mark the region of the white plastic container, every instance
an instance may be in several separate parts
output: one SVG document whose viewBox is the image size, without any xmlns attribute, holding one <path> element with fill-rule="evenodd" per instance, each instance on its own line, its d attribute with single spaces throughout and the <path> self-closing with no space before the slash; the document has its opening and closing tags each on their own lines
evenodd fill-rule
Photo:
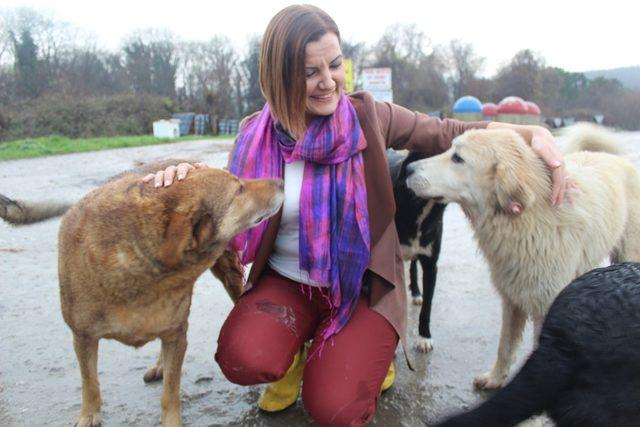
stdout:
<svg viewBox="0 0 640 427">
<path fill-rule="evenodd" d="M 180 122 L 176 119 L 170 119 L 168 120 L 161 120 L 153 122 L 153 136 L 160 138 L 176 138 L 180 136 L 180 131 L 179 126 Z"/>
</svg>

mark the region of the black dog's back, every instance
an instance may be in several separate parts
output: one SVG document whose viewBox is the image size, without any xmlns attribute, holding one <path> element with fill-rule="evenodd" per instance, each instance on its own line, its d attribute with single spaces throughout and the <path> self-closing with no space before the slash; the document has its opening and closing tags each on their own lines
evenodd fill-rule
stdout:
<svg viewBox="0 0 640 427">
<path fill-rule="evenodd" d="M 438 202 L 433 199 L 419 199 L 406 185 L 407 167 L 410 163 L 425 158 L 425 154 L 414 152 L 403 155 L 387 149 L 387 157 L 392 179 L 396 210 L 395 222 L 401 244 L 405 253 L 405 259 L 410 259 L 410 289 L 414 303 L 422 305 L 419 320 L 419 337 L 418 348 L 424 351 L 430 351 L 432 346 L 431 341 L 430 322 L 431 308 L 437 275 L 437 264 L 440 252 L 443 226 L 443 216 L 446 205 Z M 422 294 L 420 291 L 417 278 L 417 265 L 418 261 L 423 271 Z"/>
<path fill-rule="evenodd" d="M 559 426 L 640 426 L 640 263 L 625 263 L 591 271 L 577 279 L 561 292 L 551 307 L 543 326 L 538 349 L 534 351 L 521 370 L 507 386 L 474 410 L 446 421 L 442 426 L 511 426 L 545 410 Z"/>
</svg>

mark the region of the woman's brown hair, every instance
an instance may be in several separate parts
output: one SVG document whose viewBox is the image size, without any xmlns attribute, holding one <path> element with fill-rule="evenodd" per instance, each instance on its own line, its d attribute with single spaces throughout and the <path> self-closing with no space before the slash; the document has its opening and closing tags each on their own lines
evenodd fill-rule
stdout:
<svg viewBox="0 0 640 427">
<path fill-rule="evenodd" d="M 305 64 L 305 48 L 307 43 L 319 40 L 325 33 L 332 32 L 340 39 L 339 31 L 333 19 L 325 12 L 319 8 L 311 5 L 292 5 L 283 9 L 272 18 L 263 36 L 260 57 L 260 84 L 263 95 L 267 101 L 274 116 L 287 129 L 294 135 L 300 135 L 305 129 L 306 87 Z"/>
</svg>

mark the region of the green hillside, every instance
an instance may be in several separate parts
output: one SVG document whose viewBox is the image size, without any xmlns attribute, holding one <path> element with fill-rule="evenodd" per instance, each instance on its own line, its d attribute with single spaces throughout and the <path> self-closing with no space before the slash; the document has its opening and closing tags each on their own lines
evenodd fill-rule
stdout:
<svg viewBox="0 0 640 427">
<path fill-rule="evenodd" d="M 587 78 L 592 79 L 598 77 L 602 77 L 610 79 L 617 79 L 626 87 L 631 89 L 640 90 L 640 66 L 631 66 L 633 67 L 628 67 L 605 70 L 599 70 L 584 72 Z"/>
</svg>

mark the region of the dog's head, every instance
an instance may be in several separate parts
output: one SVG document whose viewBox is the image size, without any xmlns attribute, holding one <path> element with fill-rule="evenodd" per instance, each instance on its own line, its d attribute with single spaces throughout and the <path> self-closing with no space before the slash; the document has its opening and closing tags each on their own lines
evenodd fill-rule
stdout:
<svg viewBox="0 0 640 427">
<path fill-rule="evenodd" d="M 550 187 L 548 172 L 541 160 L 517 133 L 509 130 L 473 130 L 465 133 L 454 140 L 451 148 L 444 153 L 434 157 L 415 162 L 408 167 L 407 185 L 420 197 L 442 198 L 447 202 L 457 202 L 467 211 L 481 211 L 492 209 L 513 215 L 519 215 Z"/>
<path fill-rule="evenodd" d="M 216 169 L 193 170 L 184 181 L 175 182 L 170 188 L 154 190 L 163 200 L 167 217 L 166 226 L 158 257 L 162 264 L 170 268 L 174 267 L 189 253 L 199 258 L 214 250 L 226 247 L 230 239 L 238 233 L 258 224 L 278 211 L 284 199 L 282 180 L 262 179 L 240 179 L 224 170 Z"/>
</svg>

